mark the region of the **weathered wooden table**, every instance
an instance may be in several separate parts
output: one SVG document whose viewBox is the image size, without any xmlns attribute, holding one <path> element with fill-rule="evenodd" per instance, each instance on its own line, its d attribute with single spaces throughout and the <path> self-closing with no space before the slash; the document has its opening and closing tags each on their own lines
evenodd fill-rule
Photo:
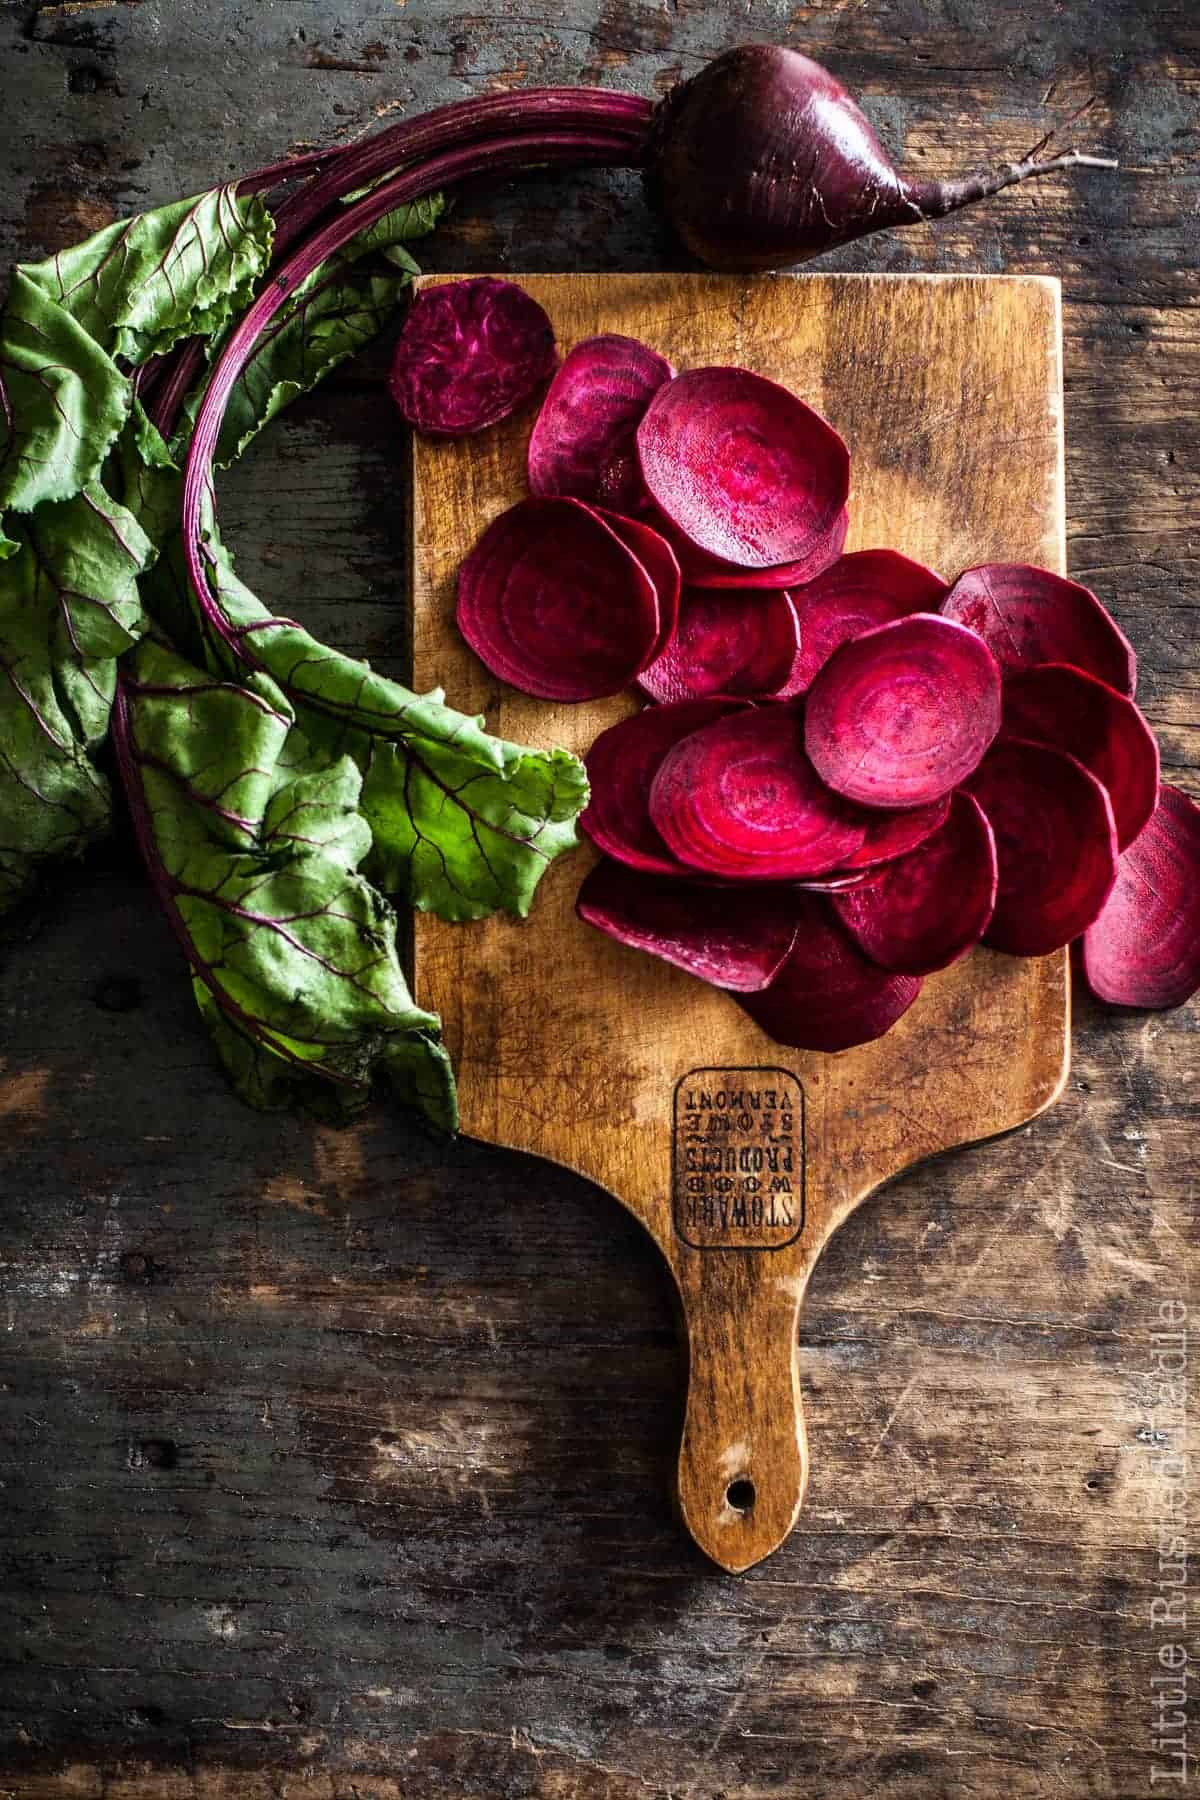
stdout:
<svg viewBox="0 0 1200 1800">
<path fill-rule="evenodd" d="M 178 958 L 122 842 L 64 885 L 0 974 L 0 1250 L 3 1266 L 0 1793 L 21 1796 L 613 1797 L 1128 1796 L 1179 1790 L 1152 1781 L 1159 1649 L 1188 1635 L 1155 1625 L 1174 1420 L 1152 1342 L 1186 1306 L 1195 1257 L 1197 1013 L 1119 1018 L 1080 998 L 1068 1096 L 1029 1130 L 915 1172 L 857 1215 L 817 1271 L 801 1356 L 816 1463 L 802 1526 L 776 1558 L 736 1580 L 706 1565 L 669 1514 L 682 1378 L 667 1281 L 639 1228 L 588 1184 L 519 1157 L 438 1143 L 380 1109 L 353 1135 L 244 1111 L 212 1067 Z M 4 257 L 42 253 L 114 217 L 391 113 L 468 93 L 564 79 L 662 89 L 729 41 L 778 37 L 830 61 L 912 165 L 941 174 L 1021 149 L 1093 95 L 1085 136 L 1120 153 L 1123 171 L 1032 185 L 946 225 L 867 242 L 830 267 L 1054 272 L 1065 284 L 1070 568 L 1109 599 L 1142 653 L 1142 691 L 1172 778 L 1198 791 L 1196 525 L 1200 496 L 1198 20 L 1185 0 L 1094 0 L 1086 9 L 932 0 L 721 9 L 675 0 L 458 11 L 438 0 L 10 0 L 0 11 Z M 289 415 L 226 484 L 223 517 L 251 581 L 339 643 L 400 671 L 406 655 L 400 448 L 380 387 L 381 351 Z M 471 193 L 425 255 L 434 268 L 657 268 L 674 264 L 631 178 L 584 177 Z"/>
</svg>

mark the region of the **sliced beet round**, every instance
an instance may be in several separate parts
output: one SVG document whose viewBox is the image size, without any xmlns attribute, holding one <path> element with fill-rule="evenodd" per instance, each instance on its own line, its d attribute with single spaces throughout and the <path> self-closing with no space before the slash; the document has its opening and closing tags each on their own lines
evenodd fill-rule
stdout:
<svg viewBox="0 0 1200 1800">
<path fill-rule="evenodd" d="M 872 628 L 916 612 L 935 612 L 948 592 L 948 585 L 930 569 L 890 549 L 872 549 L 846 554 L 792 596 L 800 626 L 800 651 L 778 698 L 789 698 L 806 690 L 824 664 L 840 645 Z"/>
<path fill-rule="evenodd" d="M 601 491 L 603 474 L 616 457 L 632 455 L 636 429 L 654 393 L 675 374 L 671 364 L 654 350 L 632 338 L 616 334 L 602 334 L 580 342 L 567 355 L 551 383 L 531 435 L 528 451 L 528 484 L 533 495 L 568 495 L 590 502 L 616 503 Z"/>
<path fill-rule="evenodd" d="M 641 872 L 604 858 L 585 878 L 576 901 L 579 917 L 625 945 L 651 953 L 720 988 L 742 993 L 756 992 L 768 986 L 785 961 L 798 930 L 796 896 L 785 890 L 768 887 L 716 888 Z"/>
<path fill-rule="evenodd" d="M 974 567 L 959 576 L 941 606 L 943 615 L 971 628 L 986 640 L 1005 672 L 1046 663 L 1067 663 L 1088 673 L 1131 698 L 1136 691 L 1136 658 L 1132 646 L 1092 591 L 1047 569 L 1025 564 L 999 563 Z"/>
<path fill-rule="evenodd" d="M 1159 786 L 1159 750 L 1154 734 L 1134 701 L 1083 671 L 1064 664 L 1047 664 L 1012 672 L 1004 681 L 1002 734 L 1050 745 L 1072 754 L 1102 782 L 1109 794 L 1121 850 L 1131 843 L 1155 811 Z"/>
<path fill-rule="evenodd" d="M 951 796 L 944 797 L 921 807 L 869 813 L 866 820 L 866 836 L 861 847 L 846 863 L 847 870 L 869 870 L 892 861 L 914 849 L 945 824 L 951 802 Z"/>
<path fill-rule="evenodd" d="M 1113 885 L 1117 867 L 1116 835 L 1111 806 L 1104 786 L 1071 755 L 1050 747 L 1008 738 L 995 745 L 966 786 L 985 812 L 995 835 L 998 864 L 998 890 L 994 914 L 983 941 L 994 948 L 1016 955 L 1043 955 L 1067 945 L 1094 923 Z"/>
<path fill-rule="evenodd" d="M 886 971 L 869 960 L 833 915 L 829 901 L 817 894 L 797 894 L 797 933 L 794 947 L 773 983 L 764 991 L 742 998 L 740 1003 L 755 1021 L 774 1041 L 797 1048 L 826 1052 L 839 1052 L 881 1037 L 913 1004 L 923 985 L 920 977 Z"/>
<path fill-rule="evenodd" d="M 795 658 L 798 639 L 795 614 L 787 592 L 767 591 L 752 594 L 685 587 L 680 597 L 675 631 L 658 657 L 641 672 L 638 685 L 654 700 L 664 702 L 719 693 L 751 696 L 771 693 L 780 683 Z"/>
<path fill-rule="evenodd" d="M 608 728 L 596 738 L 584 759 L 590 786 L 590 799 L 578 823 L 600 850 L 635 869 L 669 875 L 695 875 L 695 871 L 678 860 L 669 850 L 650 818 L 649 796 L 652 780 L 667 752 L 698 729 L 743 708 L 744 703 L 726 698 L 712 698 L 648 707 Z"/>
<path fill-rule="evenodd" d="M 1099 998 L 1117 1005 L 1160 1010 L 1180 1006 L 1200 988 L 1200 808 L 1178 788 L 1163 783 L 1155 813 L 1120 859 L 1116 883 L 1100 914 L 1084 935 L 1083 962 L 1088 983 Z"/>
<path fill-rule="evenodd" d="M 758 569 L 741 568 L 704 555 L 690 548 L 678 533 L 677 551 L 686 580 L 697 587 L 755 589 L 800 587 L 816 579 L 840 558 L 849 528 L 849 512 L 843 507 L 826 533 L 814 542 L 807 556 L 800 560 Z"/>
<path fill-rule="evenodd" d="M 682 861 L 715 876 L 797 881 L 839 868 L 863 841 L 865 828 L 860 810 L 849 806 L 820 781 L 804 751 L 799 716 L 788 707 L 750 709 L 701 728 L 675 746 L 662 761 L 651 785 L 650 817 L 672 852 Z"/>
<path fill-rule="evenodd" d="M 529 498 L 510 508 L 490 525 L 459 568 L 457 618 L 463 637 L 492 673 L 526 693 L 550 700 L 577 701 L 614 694 L 629 683 L 653 652 L 660 631 L 655 586 L 639 559 L 592 509 L 570 498 Z"/>
<path fill-rule="evenodd" d="M 444 283 L 423 289 L 413 301 L 395 350 L 389 381 L 390 393 L 405 420 L 420 432 L 438 436 L 459 436 L 478 431 L 508 416 L 550 378 L 557 360 L 553 328 L 543 308 L 523 289 L 511 282 L 487 276 Z"/>
<path fill-rule="evenodd" d="M 598 505 L 596 511 L 643 565 L 655 587 L 659 614 L 659 632 L 653 654 L 657 656 L 667 646 L 675 632 L 679 612 L 681 581 L 679 565 L 671 546 L 661 534 L 645 521 L 627 517 Z"/>
<path fill-rule="evenodd" d="M 876 808 L 915 807 L 937 800 L 973 773 L 998 730 L 1001 716 L 1001 684 L 998 666 L 986 644 L 972 631 L 938 615 L 917 613 L 874 628 L 843 644 L 824 665 L 809 689 L 805 714 L 805 744 L 816 771 L 829 786 L 851 799 Z"/>
<path fill-rule="evenodd" d="M 956 961 L 980 940 L 992 917 L 997 893 L 997 851 L 992 828 L 978 803 L 967 793 L 954 794 L 946 822 L 917 848 L 834 897 L 833 906 L 839 918 L 869 959 L 886 969 L 916 975 L 929 974 Z"/>
<path fill-rule="evenodd" d="M 845 444 L 827 421 L 783 387 L 749 371 L 729 366 L 687 370 L 657 390 L 637 430 L 637 446 L 643 477 L 654 502 L 694 548 L 736 567 L 757 569 L 806 560 L 831 530 L 848 497 L 849 459 Z"/>
</svg>

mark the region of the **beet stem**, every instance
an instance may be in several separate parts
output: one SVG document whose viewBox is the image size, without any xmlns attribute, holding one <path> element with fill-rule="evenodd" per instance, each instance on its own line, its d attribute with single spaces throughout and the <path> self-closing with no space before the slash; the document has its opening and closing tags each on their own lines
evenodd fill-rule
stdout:
<svg viewBox="0 0 1200 1800">
<path fill-rule="evenodd" d="M 934 181 L 905 185 L 904 196 L 922 218 L 938 218 L 995 195 L 1012 185 L 1059 170 L 1072 167 L 1118 168 L 1118 159 L 1073 150 L 1039 161 L 1032 155 L 1001 170 L 980 173 L 952 182 Z"/>
<path fill-rule="evenodd" d="M 225 616 L 211 588 L 205 563 L 213 557 L 201 545 L 201 522 L 205 497 L 212 498 L 212 463 L 220 428 L 232 391 L 262 331 L 298 285 L 354 235 L 399 206 L 484 172 L 514 173 L 524 168 L 573 164 L 619 166 L 638 159 L 644 134 L 638 126 L 581 127 L 564 121 L 549 131 L 545 126 L 450 149 L 396 175 L 338 212 L 300 245 L 270 281 L 232 333 L 213 368 L 192 431 L 185 470 L 181 521 L 184 552 L 189 578 L 204 619 L 241 662 L 261 667 Z"/>
</svg>

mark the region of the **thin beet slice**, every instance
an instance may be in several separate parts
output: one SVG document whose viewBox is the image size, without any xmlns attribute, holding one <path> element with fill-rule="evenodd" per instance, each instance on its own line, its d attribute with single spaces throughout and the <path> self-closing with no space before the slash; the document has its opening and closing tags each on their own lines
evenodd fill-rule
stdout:
<svg viewBox="0 0 1200 1800">
<path fill-rule="evenodd" d="M 786 389 L 746 369 L 711 367 L 686 371 L 657 390 L 636 432 L 642 475 L 654 502 L 694 548 L 738 568 L 763 568 L 806 560 L 827 535 L 847 501 L 850 461 L 844 441 L 823 418 Z"/>
<path fill-rule="evenodd" d="M 861 804 L 885 808 L 923 806 L 949 792 L 975 770 L 1000 727 L 1002 682 L 995 659 L 982 639 L 963 626 L 934 614 L 918 613 L 872 629 L 842 645 L 822 668 L 809 690 L 805 715 L 805 744 L 817 772 L 830 787 Z"/>
<path fill-rule="evenodd" d="M 1066 663 L 1087 672 L 1130 698 L 1136 691 L 1136 658 L 1132 646 L 1092 591 L 1047 569 L 1025 564 L 999 563 L 974 567 L 960 575 L 941 605 L 941 614 L 973 629 L 986 640 L 1005 672 L 1046 663 Z"/>
<path fill-rule="evenodd" d="M 528 448 L 528 484 L 533 495 L 568 495 L 590 502 L 616 503 L 601 490 L 604 474 L 617 457 L 633 453 L 636 428 L 656 391 L 675 374 L 671 364 L 660 354 L 634 339 L 616 334 L 604 334 L 586 339 L 569 352 L 553 379 L 533 429 Z"/>
<path fill-rule="evenodd" d="M 841 557 L 849 526 L 849 512 L 843 508 L 827 531 L 814 542 L 808 554 L 801 560 L 759 569 L 746 569 L 705 556 L 689 547 L 678 533 L 677 549 L 686 580 L 698 587 L 752 589 L 801 587 L 817 578 Z"/>
<path fill-rule="evenodd" d="M 459 436 L 478 431 L 508 416 L 550 378 L 557 361 L 553 328 L 543 308 L 518 285 L 488 276 L 450 282 L 423 289 L 414 300 L 396 346 L 389 381 L 390 393 L 406 422 L 428 435 Z"/>
<path fill-rule="evenodd" d="M 806 690 L 828 659 L 843 643 L 872 628 L 916 612 L 935 612 L 948 592 L 948 584 L 928 568 L 890 549 L 869 549 L 842 556 L 820 575 L 792 595 L 800 627 L 800 650 L 779 698 L 790 698 Z"/>
<path fill-rule="evenodd" d="M 787 592 L 735 593 L 684 587 L 680 598 L 676 628 L 662 653 L 641 672 L 638 685 L 658 703 L 721 693 L 749 696 L 768 694 L 779 685 L 795 658 L 798 639 L 795 614 Z"/>
<path fill-rule="evenodd" d="M 681 588 L 680 567 L 671 546 L 663 536 L 645 521 L 627 517 L 598 505 L 594 509 L 640 561 L 655 586 L 659 616 L 659 631 L 651 660 L 664 650 L 674 634 L 678 618 Z"/>
<path fill-rule="evenodd" d="M 1084 935 L 1083 964 L 1088 983 L 1099 998 L 1117 1005 L 1162 1010 L 1180 1006 L 1200 988 L 1200 808 L 1178 788 L 1163 783 L 1155 813 L 1120 859 L 1116 883 L 1100 914 Z"/>
<path fill-rule="evenodd" d="M 653 651 L 659 630 L 656 592 L 651 578 L 637 557 L 592 509 L 567 498 L 528 498 L 495 519 L 459 568 L 457 618 L 464 639 L 493 673 L 526 693 L 550 700 L 577 701 L 614 694 L 629 683 Z"/>
<path fill-rule="evenodd" d="M 1106 786 L 1112 806 L 1120 850 L 1132 843 L 1154 812 L 1159 791 L 1159 753 L 1156 737 L 1134 701 L 1081 670 L 1062 664 L 1044 664 L 1028 670 L 1016 670 L 1004 680 L 1002 734 L 1049 745 L 1072 754 Z"/>
<path fill-rule="evenodd" d="M 866 822 L 866 836 L 861 847 L 846 863 L 847 870 L 870 870 L 909 853 L 945 824 L 952 798 L 948 795 L 921 807 L 868 814 Z"/>
<path fill-rule="evenodd" d="M 752 1018 L 774 1041 L 797 1048 L 831 1053 L 845 1050 L 882 1036 L 915 1001 L 923 985 L 920 977 L 888 972 L 869 960 L 833 915 L 829 901 L 816 894 L 797 894 L 797 934 L 793 949 L 771 986 L 739 1001 Z"/>
<path fill-rule="evenodd" d="M 947 821 L 921 845 L 850 889 L 838 893 L 833 900 L 834 911 L 869 959 L 886 969 L 915 975 L 927 975 L 956 961 L 980 940 L 993 915 L 997 892 L 997 853 L 993 831 L 979 804 L 967 793 L 954 794 Z"/>
<path fill-rule="evenodd" d="M 651 782 L 650 817 L 672 852 L 684 862 L 717 876 L 796 881 L 840 868 L 863 841 L 865 828 L 860 810 L 849 806 L 820 782 L 803 749 L 801 721 L 790 708 L 752 709 L 705 726 L 677 744 L 666 756 Z"/>
<path fill-rule="evenodd" d="M 576 910 L 582 919 L 624 944 L 655 955 L 718 987 L 741 993 L 757 992 L 767 987 L 781 968 L 797 936 L 797 898 L 787 891 L 771 888 L 715 888 L 640 872 L 604 858 L 588 875 L 580 888 Z"/>
<path fill-rule="evenodd" d="M 1116 835 L 1111 806 L 1104 786 L 1073 757 L 1062 751 L 1010 738 L 995 745 L 966 785 L 985 813 L 995 835 L 998 864 L 998 889 L 995 910 L 983 942 L 1014 955 L 1043 955 L 1067 945 L 1094 923 L 1113 885 L 1117 868 Z"/>
<path fill-rule="evenodd" d="M 600 850 L 635 869 L 669 875 L 695 875 L 695 871 L 678 860 L 669 850 L 650 818 L 649 796 L 652 780 L 667 752 L 698 729 L 730 713 L 742 710 L 745 703 L 719 697 L 648 707 L 608 728 L 596 738 L 584 759 L 591 791 L 589 801 L 578 823 Z"/>
</svg>

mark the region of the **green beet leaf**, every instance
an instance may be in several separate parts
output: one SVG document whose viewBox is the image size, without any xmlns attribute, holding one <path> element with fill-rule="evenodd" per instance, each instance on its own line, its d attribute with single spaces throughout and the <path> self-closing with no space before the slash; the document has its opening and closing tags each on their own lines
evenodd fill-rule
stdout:
<svg viewBox="0 0 1200 1800">
<path fill-rule="evenodd" d="M 0 564 L 0 912 L 24 897 L 47 860 L 78 855 L 107 831 L 111 812 L 110 786 L 91 758 L 107 734 L 118 658 L 138 640 L 145 625 L 136 584 L 154 549 L 135 516 L 94 483 L 70 500 L 45 504 L 18 526 L 16 554 Z"/>
<path fill-rule="evenodd" d="M 364 775 L 361 805 L 374 839 L 367 870 L 387 891 L 401 893 L 413 905 L 452 920 L 477 919 L 500 909 L 526 917 L 539 880 L 555 857 L 578 844 L 576 821 L 588 798 L 586 776 L 579 760 L 562 750 L 530 750 L 487 733 L 483 722 L 447 706 L 439 689 L 422 696 L 317 641 L 294 621 L 274 618 L 240 580 L 211 526 L 206 538 L 213 597 L 236 636 L 243 674 L 248 663 L 261 665 L 287 696 L 307 737 L 332 753 L 350 755 Z M 207 636 L 218 665 L 236 673 L 238 660 L 210 631 Z"/>
<path fill-rule="evenodd" d="M 260 198 L 240 196 L 233 186 L 225 186 L 113 223 L 83 242 L 24 269 L 23 273 L 56 307 L 68 313 L 101 348 L 135 366 L 193 336 L 212 338 L 246 308 L 269 261 L 274 229 L 272 216 Z"/>
<path fill-rule="evenodd" d="M 188 336 L 213 337 L 244 310 L 270 257 L 274 221 L 262 202 L 222 188 L 108 226 L 81 244 L 14 271 L 0 328 L 0 412 L 6 431 L 0 458 L 0 511 L 27 512 L 43 502 L 70 499 L 96 478 L 131 413 L 132 384 L 116 360 L 138 365 Z M 0 556 L 15 554 L 18 540 L 0 529 Z"/>
<path fill-rule="evenodd" d="M 135 825 L 159 899 L 186 953 L 205 1016 L 218 1026 L 215 1040 L 225 1066 L 245 1098 L 263 1106 L 327 1090 L 329 1104 L 344 1112 L 366 1102 L 374 1075 L 388 1076 L 403 1100 L 416 1100 L 436 1123 L 454 1128 L 453 1093 L 436 1017 L 416 1005 L 397 956 L 395 914 L 358 869 L 370 847 L 370 831 L 358 807 L 362 778 L 350 757 L 330 757 L 308 745 L 283 694 L 261 675 L 242 685 L 216 680 L 153 640 L 145 640 L 130 661 L 117 718 L 117 747 Z"/>
</svg>

